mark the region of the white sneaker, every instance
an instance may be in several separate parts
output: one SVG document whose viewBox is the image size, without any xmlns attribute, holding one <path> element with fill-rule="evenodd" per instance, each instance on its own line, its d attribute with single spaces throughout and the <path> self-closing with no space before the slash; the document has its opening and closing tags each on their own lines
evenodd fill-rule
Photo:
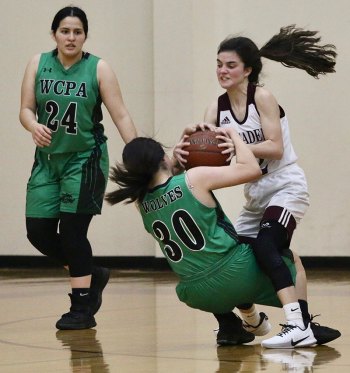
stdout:
<svg viewBox="0 0 350 373">
<path fill-rule="evenodd" d="M 312 331 L 309 323 L 307 328 L 303 329 L 295 325 L 290 324 L 286 324 L 282 325 L 282 331 L 275 336 L 266 340 L 262 341 L 261 346 L 268 348 L 291 348 L 300 347 L 311 346 L 317 343 Z"/>
<path fill-rule="evenodd" d="M 266 314 L 262 312 L 259 313 L 260 317 L 260 321 L 259 324 L 255 326 L 251 325 L 245 321 L 243 321 L 243 328 L 248 332 L 252 333 L 256 336 L 261 336 L 265 335 L 269 333 L 271 329 L 271 325 L 268 320 L 268 318 Z"/>
</svg>

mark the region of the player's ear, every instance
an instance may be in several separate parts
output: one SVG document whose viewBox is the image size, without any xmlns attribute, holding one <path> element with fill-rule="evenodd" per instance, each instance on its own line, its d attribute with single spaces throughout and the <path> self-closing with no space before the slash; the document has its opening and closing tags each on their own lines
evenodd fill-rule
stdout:
<svg viewBox="0 0 350 373">
<path fill-rule="evenodd" d="M 51 34 L 51 38 L 56 42 L 56 37 L 54 32 L 52 30 Z"/>
<path fill-rule="evenodd" d="M 252 67 L 245 67 L 244 70 L 244 77 L 248 77 L 252 71 Z"/>
</svg>

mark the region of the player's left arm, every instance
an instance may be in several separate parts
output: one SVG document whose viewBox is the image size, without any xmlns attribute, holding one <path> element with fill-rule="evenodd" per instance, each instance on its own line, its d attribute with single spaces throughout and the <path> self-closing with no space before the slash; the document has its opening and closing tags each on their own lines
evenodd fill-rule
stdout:
<svg viewBox="0 0 350 373">
<path fill-rule="evenodd" d="M 281 125 L 280 120 L 280 112 L 278 104 L 274 96 L 266 89 L 258 87 L 255 96 L 255 100 L 260 116 L 260 120 L 265 140 L 261 143 L 249 145 L 255 157 L 263 159 L 274 159 L 278 160 L 282 158 L 284 149 Z"/>
<path fill-rule="evenodd" d="M 137 131 L 130 115 L 124 103 L 117 78 L 110 66 L 103 60 L 99 60 L 97 67 L 97 75 L 99 83 L 99 87 L 102 100 L 108 111 L 121 136 L 125 143 L 129 142 L 137 136 Z"/>
</svg>

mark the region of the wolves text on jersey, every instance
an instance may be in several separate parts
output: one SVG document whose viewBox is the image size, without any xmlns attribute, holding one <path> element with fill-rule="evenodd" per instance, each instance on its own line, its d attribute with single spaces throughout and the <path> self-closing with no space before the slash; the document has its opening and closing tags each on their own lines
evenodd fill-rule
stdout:
<svg viewBox="0 0 350 373">
<path fill-rule="evenodd" d="M 166 206 L 175 201 L 183 196 L 183 194 L 182 190 L 180 186 L 176 186 L 176 187 L 164 194 L 159 197 L 155 198 L 155 199 L 143 202 L 141 204 L 146 214 L 150 212 L 155 211 L 161 209 Z"/>
<path fill-rule="evenodd" d="M 69 96 L 73 95 L 77 97 L 87 98 L 87 91 L 86 82 L 78 83 L 74 81 L 57 80 L 51 79 L 40 79 L 40 89 L 42 94 L 49 94 L 51 90 L 54 94 L 59 95 Z"/>
</svg>

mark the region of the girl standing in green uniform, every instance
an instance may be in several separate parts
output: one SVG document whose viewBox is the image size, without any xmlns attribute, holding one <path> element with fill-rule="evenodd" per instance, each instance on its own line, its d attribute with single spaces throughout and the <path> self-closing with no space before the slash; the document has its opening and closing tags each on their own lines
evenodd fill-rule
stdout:
<svg viewBox="0 0 350 373">
<path fill-rule="evenodd" d="M 271 281 L 258 266 L 250 246 L 239 242 L 236 231 L 212 193 L 213 190 L 245 183 L 256 179 L 261 176 L 261 171 L 253 154 L 234 129 L 218 129 L 218 137 L 225 140 L 226 153 L 231 151 L 233 143 L 236 154 L 235 161 L 231 161 L 230 165 L 221 167 L 196 167 L 178 175 L 174 175 L 172 164 L 159 143 L 152 139 L 139 137 L 127 144 L 123 152 L 123 165 L 118 165 L 112 169 L 111 180 L 118 184 L 121 188 L 106 195 L 106 200 L 111 204 L 136 201 L 146 230 L 155 238 L 174 272 L 179 275 L 179 282 L 176 289 L 178 297 L 190 307 L 213 313 L 224 324 L 232 324 L 234 316 L 235 344 L 248 343 L 254 339 L 254 335 L 243 328 L 241 320 L 231 312 L 237 305 L 245 303 L 256 303 L 282 307 Z M 300 330 L 295 336 L 299 342 L 298 347 L 313 345 L 316 341 L 309 326 L 306 331 Z M 289 258 L 284 260 L 295 279 L 295 267 Z M 220 315 L 230 314 L 227 320 L 222 320 Z M 218 344 L 222 337 L 218 335 Z M 219 333 L 223 329 L 221 323 Z"/>
<path fill-rule="evenodd" d="M 61 264 L 69 267 L 72 292 L 70 296 L 72 305 L 69 312 L 63 315 L 56 325 L 57 329 L 81 329 L 90 328 L 96 325 L 94 315 L 100 307 L 102 290 L 108 282 L 109 273 L 107 269 L 93 266 L 91 247 L 87 238 L 88 227 L 94 214 L 100 214 L 108 176 L 109 165 L 106 138 L 102 121 L 101 104 L 105 105 L 123 140 L 127 143 L 137 136 L 133 122 L 124 104 L 116 76 L 107 63 L 94 55 L 83 51 L 88 32 L 88 21 L 84 11 L 76 7 L 65 7 L 55 15 L 51 28 L 56 47 L 53 51 L 34 56 L 28 64 L 23 79 L 21 94 L 20 122 L 31 133 L 36 147 L 35 160 L 27 187 L 26 210 L 27 238 L 40 252 L 55 259 Z"/>
</svg>

